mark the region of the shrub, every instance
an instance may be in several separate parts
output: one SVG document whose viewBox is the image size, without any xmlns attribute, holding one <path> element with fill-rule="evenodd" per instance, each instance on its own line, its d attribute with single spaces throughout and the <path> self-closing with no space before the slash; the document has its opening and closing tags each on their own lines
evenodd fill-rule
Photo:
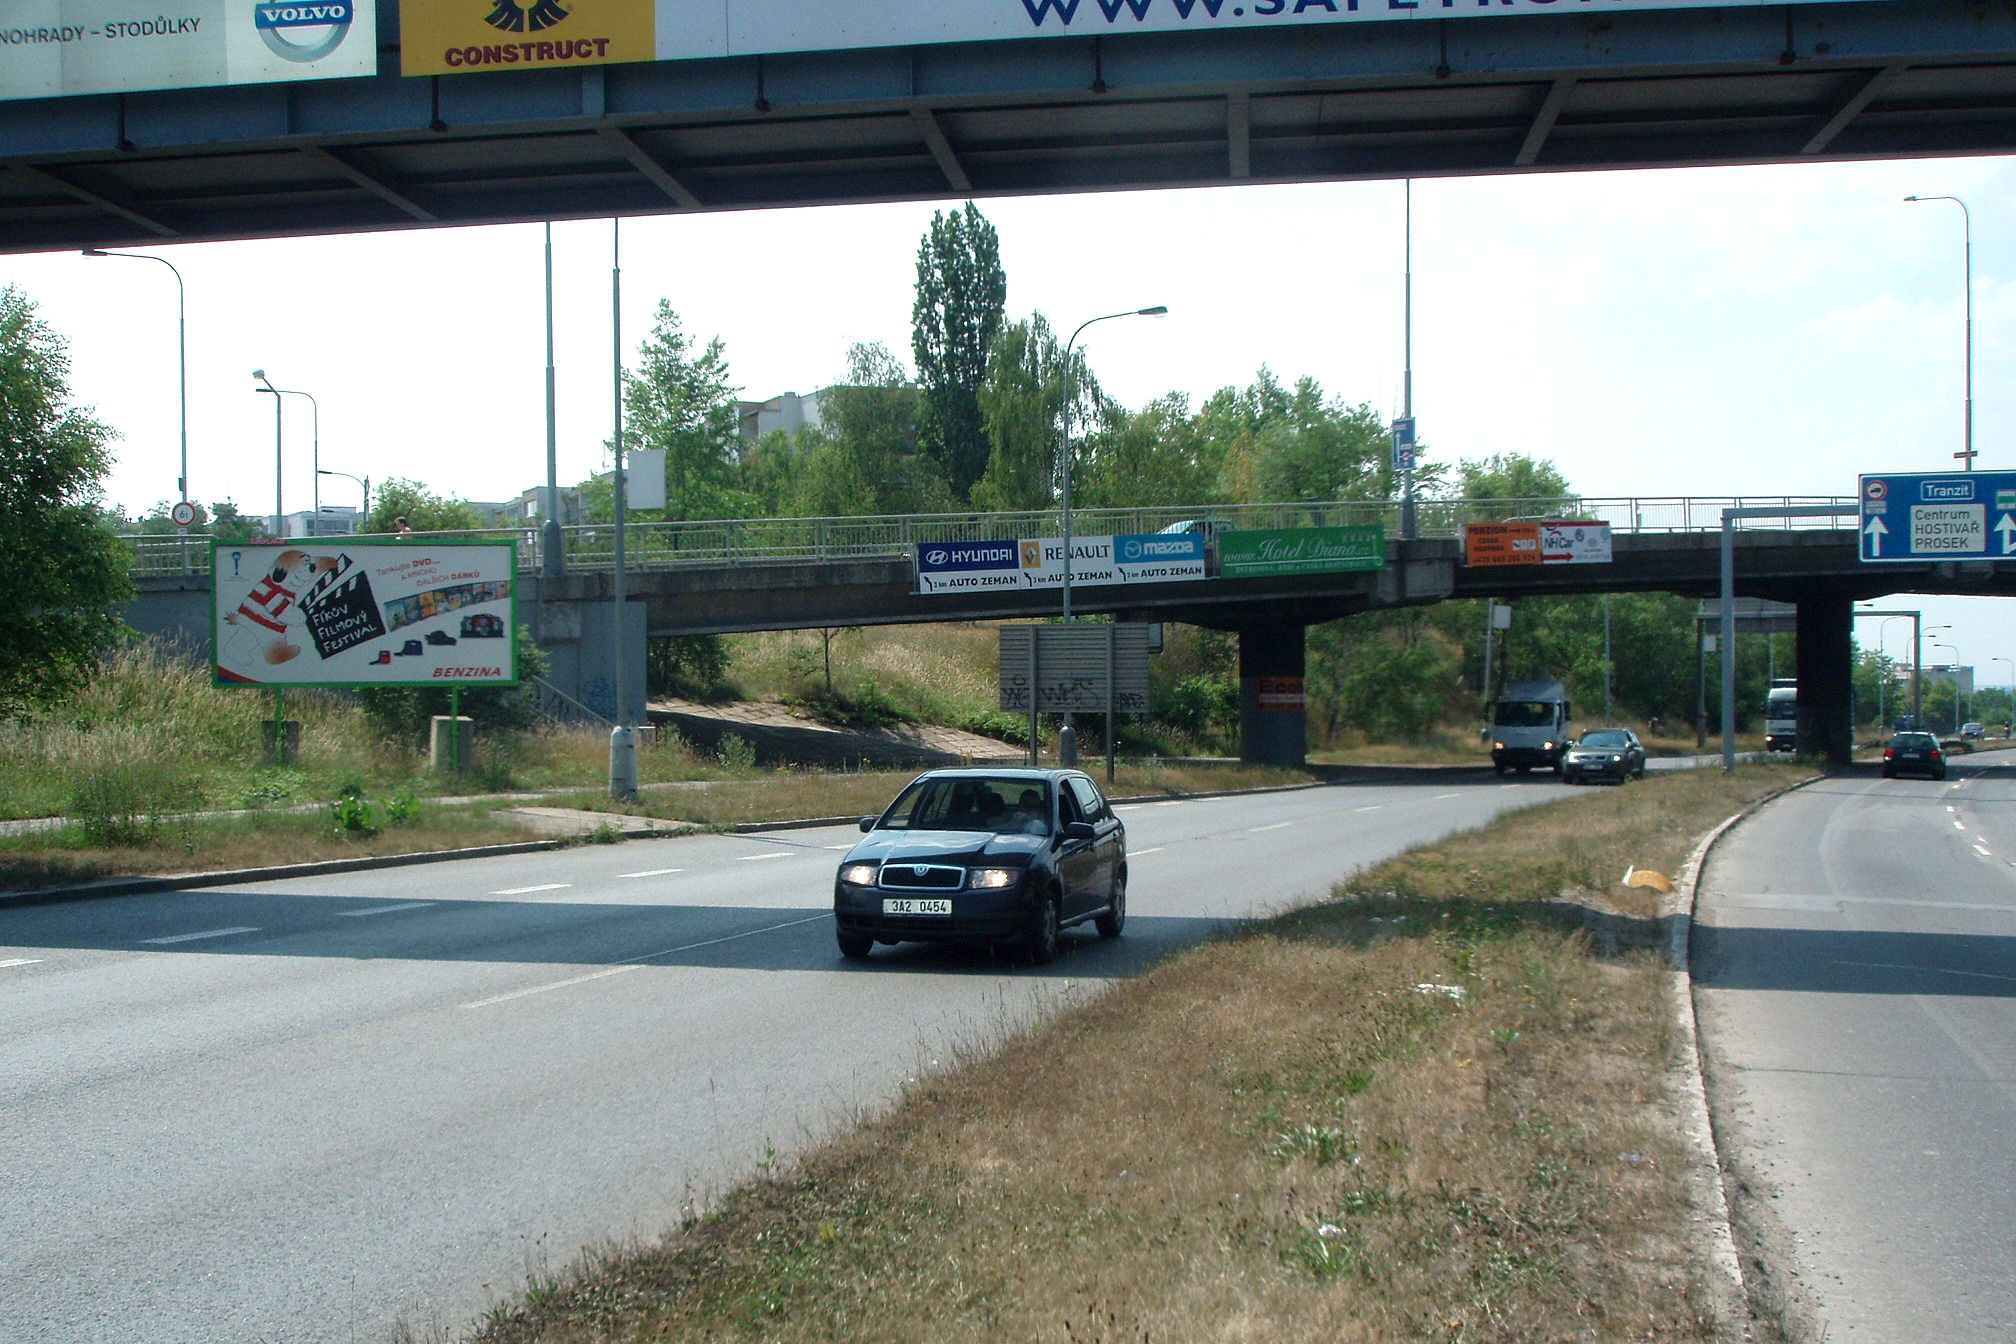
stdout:
<svg viewBox="0 0 2016 1344">
<path fill-rule="evenodd" d="M 151 842 L 164 818 L 193 810 L 202 804 L 202 788 L 172 759 L 154 751 L 136 732 L 123 730 L 100 731 L 75 755 L 68 812 L 81 825 L 89 843 L 107 846 L 136 846 Z"/>
</svg>

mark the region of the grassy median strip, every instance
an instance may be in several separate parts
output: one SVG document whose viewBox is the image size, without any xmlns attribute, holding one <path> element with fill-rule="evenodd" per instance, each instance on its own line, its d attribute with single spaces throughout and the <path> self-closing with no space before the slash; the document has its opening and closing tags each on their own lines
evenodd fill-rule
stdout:
<svg viewBox="0 0 2016 1344">
<path fill-rule="evenodd" d="M 1660 962 L 1644 952 L 1603 959 L 1555 903 L 1612 897 L 1627 864 L 1675 870 L 1698 835 L 1749 801 L 1798 777 L 1788 766 L 1669 776 L 1540 807 L 1386 863 L 1339 886 L 1332 898 L 1200 946 L 912 1087 L 889 1111 L 821 1145 L 785 1172 L 746 1185 L 658 1244 L 598 1254 L 483 1323 L 480 1344 L 757 1339 L 780 1341 L 1101 1341 L 1315 1339 L 1353 1341 L 1707 1340 L 1714 1334 L 1687 1234 L 1686 1155 L 1667 1092 L 1674 1045 Z"/>
</svg>

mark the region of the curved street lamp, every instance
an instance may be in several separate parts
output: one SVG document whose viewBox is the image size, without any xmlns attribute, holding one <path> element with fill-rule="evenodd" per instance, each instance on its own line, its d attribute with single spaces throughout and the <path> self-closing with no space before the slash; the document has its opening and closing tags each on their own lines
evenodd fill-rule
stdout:
<svg viewBox="0 0 2016 1344">
<path fill-rule="evenodd" d="M 1955 734 L 1960 731 L 1962 716 L 1961 690 L 1959 676 L 1958 650 L 1954 646 L 1934 641 L 1933 648 L 1938 649 L 1946 649 L 1954 656 L 1951 665 L 1955 690 Z"/>
<path fill-rule="evenodd" d="M 186 289 L 179 269 L 165 258 L 151 254 L 115 252 L 94 248 L 85 248 L 80 255 L 97 258 L 106 257 L 154 261 L 165 266 L 175 275 L 178 293 L 178 360 L 180 451 L 178 494 L 182 502 L 188 502 L 187 456 L 188 452 L 187 423 L 186 333 Z"/>
<path fill-rule="evenodd" d="M 281 472 L 281 425 L 280 398 L 286 395 L 302 396 L 310 401 L 312 413 L 312 461 L 314 468 L 310 535 L 314 535 L 319 521 L 319 478 L 322 473 L 319 467 L 319 404 L 312 394 L 303 391 L 276 388 L 267 377 L 263 369 L 255 369 L 252 376 L 264 385 L 254 391 L 275 395 L 276 419 L 276 484 L 274 530 L 275 538 L 284 536 L 284 513 L 282 509 Z"/>
<path fill-rule="evenodd" d="M 1975 460 L 1973 406 L 1973 320 L 1971 242 L 1971 212 L 1964 201 L 1955 196 L 1912 196 L 1903 199 L 1908 203 L 1939 201 L 1949 201 L 1959 206 L 1963 212 L 1965 281 L 1965 347 L 1966 353 L 1964 450 L 1954 456 L 1963 460 L 1965 470 L 1972 471 Z"/>
</svg>

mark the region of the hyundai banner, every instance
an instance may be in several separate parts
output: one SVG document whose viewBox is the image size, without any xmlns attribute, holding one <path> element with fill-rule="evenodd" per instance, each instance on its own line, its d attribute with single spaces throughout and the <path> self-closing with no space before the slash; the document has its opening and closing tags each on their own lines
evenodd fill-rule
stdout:
<svg viewBox="0 0 2016 1344">
<path fill-rule="evenodd" d="M 1064 552 L 1062 538 L 1036 538 L 1007 541 L 917 543 L 916 550 L 916 592 L 920 594 L 973 592 L 987 590 L 1061 588 L 1064 580 Z M 1073 537 L 1071 580 L 1073 586 L 1105 586 L 1202 580 L 1205 576 L 1205 546 L 1200 534 L 1159 534 Z"/>
<path fill-rule="evenodd" d="M 295 542 L 247 544 L 213 543 L 214 669 L 217 684 L 271 686 L 516 685 L 515 548 L 508 543 L 380 542 L 327 538 Z"/>
<path fill-rule="evenodd" d="M 0 100 L 100 93 L 371 76 L 377 73 L 376 5 L 368 0 L 181 0 L 143 7 L 132 0 L 0 0 Z"/>
</svg>

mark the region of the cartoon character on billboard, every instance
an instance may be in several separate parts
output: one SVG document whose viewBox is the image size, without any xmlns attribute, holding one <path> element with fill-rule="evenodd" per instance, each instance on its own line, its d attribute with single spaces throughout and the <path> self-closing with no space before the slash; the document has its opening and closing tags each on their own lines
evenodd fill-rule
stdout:
<svg viewBox="0 0 2016 1344">
<path fill-rule="evenodd" d="M 335 556 L 314 556 L 301 549 L 288 549 L 276 555 L 270 568 L 258 578 L 236 608 L 225 615 L 218 661 L 224 666 L 245 669 L 286 664 L 301 654 L 303 643 L 292 637 L 305 627 L 305 616 L 301 609 L 301 596 L 319 577 L 335 572 L 340 562 Z"/>
</svg>

